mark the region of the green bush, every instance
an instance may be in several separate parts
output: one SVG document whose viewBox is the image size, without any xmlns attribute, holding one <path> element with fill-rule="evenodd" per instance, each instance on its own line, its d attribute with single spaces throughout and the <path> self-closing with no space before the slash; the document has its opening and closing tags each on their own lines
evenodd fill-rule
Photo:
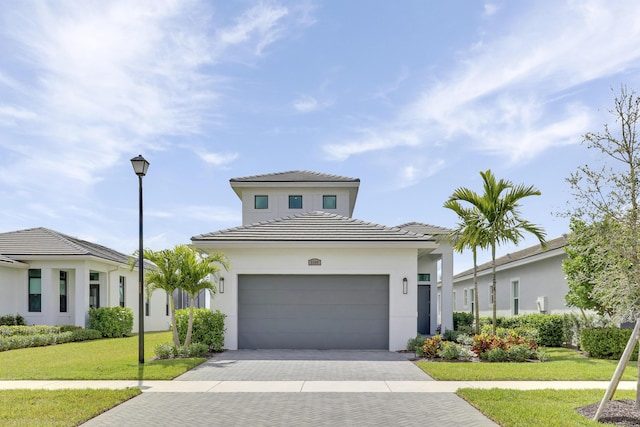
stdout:
<svg viewBox="0 0 640 427">
<path fill-rule="evenodd" d="M 537 330 L 537 341 L 539 345 L 549 347 L 560 347 L 568 340 L 564 333 L 566 329 L 564 316 L 559 314 L 547 314 L 533 313 L 531 314 L 526 314 L 505 318 L 507 317 L 497 318 L 497 328 L 503 328 L 515 330 L 522 328 L 532 328 Z M 489 327 L 484 325 L 491 325 L 491 318 L 483 318 L 481 321 L 483 331 L 487 331 Z"/>
<path fill-rule="evenodd" d="M 443 341 L 441 335 L 437 335 L 426 339 L 422 347 L 422 352 L 421 356 L 432 358 L 437 357 Z"/>
<path fill-rule="evenodd" d="M 209 349 L 207 345 L 203 343 L 194 343 L 187 346 L 181 346 L 177 347 L 172 344 L 166 343 L 160 343 L 154 349 L 154 353 L 158 359 L 185 358 L 204 357 Z"/>
<path fill-rule="evenodd" d="M 103 337 L 119 337 L 130 336 L 133 328 L 133 312 L 130 308 L 116 307 L 102 307 L 98 308 L 89 308 L 89 320 L 87 328 L 97 330 L 101 332 Z"/>
<path fill-rule="evenodd" d="M 407 347 L 406 349 L 410 351 L 417 351 L 417 349 L 422 347 L 423 346 L 425 341 L 425 337 L 419 334 L 414 338 L 410 338 L 407 343 Z"/>
<path fill-rule="evenodd" d="M 224 345 L 224 331 L 225 333 L 224 320 L 227 316 L 218 310 L 214 311 L 204 308 L 194 309 L 194 315 L 192 335 L 191 343 L 202 343 L 207 345 L 210 351 L 221 352 Z M 180 341 L 184 343 L 188 326 L 189 313 L 189 309 L 176 310 L 176 323 Z"/>
<path fill-rule="evenodd" d="M 6 315 L 0 316 L 0 326 L 18 326 L 22 325 L 22 326 L 26 325 L 24 318 L 19 314 L 14 315 L 16 316 L 10 315 Z"/>
<path fill-rule="evenodd" d="M 91 329 L 86 329 L 78 328 L 69 332 L 73 335 L 71 341 L 75 342 L 82 341 L 93 340 L 102 338 L 102 333 L 99 331 Z"/>
<path fill-rule="evenodd" d="M 461 329 L 465 331 L 472 327 L 474 321 L 474 317 L 473 313 L 467 312 L 453 312 L 453 329 L 457 331 Z"/>
<path fill-rule="evenodd" d="M 59 326 L 37 325 L 31 326 L 0 326 L 0 338 L 3 337 L 21 335 L 35 335 L 52 334 L 56 334 L 61 332 L 61 328 Z"/>
<path fill-rule="evenodd" d="M 580 337 L 580 348 L 587 353 L 590 357 L 604 359 L 619 359 L 624 351 L 632 333 L 632 329 L 624 329 L 609 327 L 604 328 L 585 328 L 581 330 Z M 638 354 L 638 346 L 636 345 L 632 357 L 633 360 L 637 360 Z"/>
<path fill-rule="evenodd" d="M 489 362 L 504 362 L 508 360 L 508 352 L 503 349 L 499 347 L 496 347 L 492 349 L 482 354 L 481 353 L 481 358 Z"/>
<path fill-rule="evenodd" d="M 524 362 L 529 359 L 535 358 L 535 352 L 531 350 L 530 346 L 525 344 L 521 344 L 513 346 L 507 350 L 507 356 L 508 360 L 515 362 Z"/>
<path fill-rule="evenodd" d="M 464 334 L 464 332 L 457 330 L 445 330 L 444 334 L 442 334 L 443 340 L 455 342 L 456 341 L 458 336 L 462 334 Z"/>
</svg>

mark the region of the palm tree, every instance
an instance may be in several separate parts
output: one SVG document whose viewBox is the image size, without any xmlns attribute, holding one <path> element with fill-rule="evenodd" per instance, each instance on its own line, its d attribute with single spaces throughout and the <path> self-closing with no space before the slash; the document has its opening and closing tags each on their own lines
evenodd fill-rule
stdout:
<svg viewBox="0 0 640 427">
<path fill-rule="evenodd" d="M 473 274 L 474 296 L 474 307 L 475 329 L 476 334 L 480 334 L 479 309 L 479 302 L 477 276 L 477 248 L 486 249 L 488 245 L 488 240 L 486 230 L 482 228 L 482 218 L 476 208 L 465 208 L 456 200 L 449 199 L 445 202 L 444 207 L 453 210 L 458 216 L 460 220 L 457 227 L 447 236 L 453 245 L 453 249 L 461 253 L 466 249 L 471 249 L 473 257 Z"/>
<path fill-rule="evenodd" d="M 176 323 L 175 310 L 175 306 L 172 295 L 181 286 L 180 268 L 188 246 L 177 246 L 173 249 L 168 249 L 157 251 L 146 249 L 143 252 L 145 261 L 154 264 L 155 268 L 146 269 L 145 278 L 145 285 L 149 294 L 158 289 L 164 290 L 168 294 L 169 298 L 171 319 L 173 340 L 175 346 L 180 346 L 180 342 Z M 133 254 L 131 263 L 132 267 L 138 257 L 138 250 Z"/>
<path fill-rule="evenodd" d="M 455 190 L 448 200 L 467 202 L 479 215 L 479 228 L 484 230 L 487 246 L 491 248 L 492 268 L 493 332 L 496 333 L 496 319 L 497 303 L 495 254 L 497 246 L 503 243 L 510 242 L 516 244 L 524 237 L 523 232 L 528 232 L 534 235 L 543 247 L 546 245 L 544 229 L 520 217 L 519 203 L 523 198 L 542 194 L 534 186 L 515 185 L 510 181 L 501 179 L 497 181 L 490 169 L 485 172 L 480 172 L 483 182 L 484 194 L 480 195 L 469 189 L 462 187 Z"/>
<path fill-rule="evenodd" d="M 218 253 L 207 255 L 202 255 L 192 248 L 185 246 L 185 256 L 181 258 L 180 273 L 180 288 L 187 292 L 190 297 L 189 308 L 190 308 L 188 326 L 184 344 L 187 347 L 191 342 L 194 313 L 194 305 L 195 299 L 199 292 L 204 290 L 208 290 L 212 293 L 216 292 L 215 284 L 212 281 L 212 277 L 217 281 L 220 269 L 218 265 L 222 266 L 225 270 L 229 270 L 229 260 L 224 254 Z"/>
</svg>

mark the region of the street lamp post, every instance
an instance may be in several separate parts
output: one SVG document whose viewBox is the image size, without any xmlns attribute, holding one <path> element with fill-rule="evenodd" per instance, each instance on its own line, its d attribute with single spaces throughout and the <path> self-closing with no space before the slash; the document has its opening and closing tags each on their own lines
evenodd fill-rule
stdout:
<svg viewBox="0 0 640 427">
<path fill-rule="evenodd" d="M 131 162 L 135 172 L 139 179 L 139 255 L 138 259 L 139 277 L 139 364 L 144 364 L 144 266 L 143 243 L 143 193 L 142 178 L 145 176 L 149 166 L 149 162 L 140 155 L 131 159 Z"/>
</svg>

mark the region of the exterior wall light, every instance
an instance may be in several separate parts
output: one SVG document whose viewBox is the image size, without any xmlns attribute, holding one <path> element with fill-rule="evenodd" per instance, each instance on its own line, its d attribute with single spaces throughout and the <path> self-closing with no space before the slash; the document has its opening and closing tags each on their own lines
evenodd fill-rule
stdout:
<svg viewBox="0 0 640 427">
<path fill-rule="evenodd" d="M 219 293 L 224 293 L 224 285 L 225 281 L 224 277 L 220 277 L 219 282 Z"/>
<path fill-rule="evenodd" d="M 408 292 L 408 280 L 405 276 L 405 278 L 403 278 L 402 283 L 403 294 L 407 294 Z"/>
</svg>

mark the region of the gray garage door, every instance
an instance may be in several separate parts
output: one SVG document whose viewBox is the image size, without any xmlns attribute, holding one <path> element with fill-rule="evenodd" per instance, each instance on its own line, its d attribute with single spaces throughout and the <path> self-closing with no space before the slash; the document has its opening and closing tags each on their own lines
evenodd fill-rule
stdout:
<svg viewBox="0 0 640 427">
<path fill-rule="evenodd" d="M 388 276 L 376 275 L 357 276 L 319 275 L 240 275 L 239 280 L 238 313 L 239 349 L 388 349 L 389 307 Z"/>
</svg>

